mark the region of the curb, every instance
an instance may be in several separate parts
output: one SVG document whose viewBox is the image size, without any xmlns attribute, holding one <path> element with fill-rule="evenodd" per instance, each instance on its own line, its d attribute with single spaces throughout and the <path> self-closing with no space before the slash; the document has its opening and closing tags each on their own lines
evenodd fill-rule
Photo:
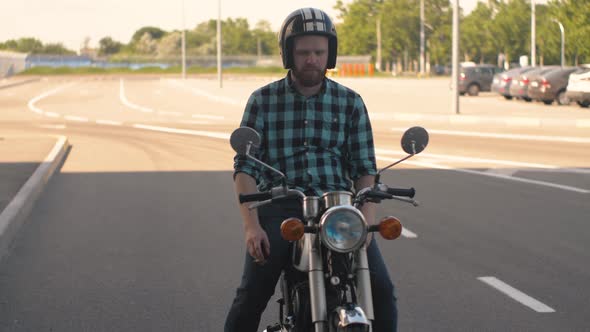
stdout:
<svg viewBox="0 0 590 332">
<path fill-rule="evenodd" d="M 3 89 L 26 84 L 33 82 L 39 81 L 41 79 L 39 78 L 32 78 L 34 79 L 30 79 L 17 82 L 3 85 L 0 85 L 0 90 Z"/>
<path fill-rule="evenodd" d="M 63 161 L 66 155 L 69 145 L 67 137 L 63 136 L 58 136 L 57 142 L 51 151 L 26 182 L 6 207 L 0 214 L 0 261 L 9 250 L 13 239 L 29 214 L 33 207 L 35 202 L 42 192 L 45 186 L 49 181 L 57 168 Z"/>
</svg>

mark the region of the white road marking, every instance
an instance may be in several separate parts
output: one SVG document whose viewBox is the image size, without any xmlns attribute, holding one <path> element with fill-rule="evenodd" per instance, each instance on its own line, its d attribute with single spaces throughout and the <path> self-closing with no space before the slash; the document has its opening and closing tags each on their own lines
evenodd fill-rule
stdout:
<svg viewBox="0 0 590 332">
<path fill-rule="evenodd" d="M 479 132 L 457 131 L 443 130 L 429 129 L 428 132 L 434 134 L 458 136 L 476 137 L 519 140 L 536 141 L 554 142 L 577 143 L 587 144 L 590 143 L 590 138 L 578 137 L 551 136 L 533 135 L 510 134 L 488 133 Z M 398 131 L 403 132 L 408 128 L 392 128 L 393 131 Z"/>
<path fill-rule="evenodd" d="M 451 167 L 438 164 L 418 161 L 404 161 L 404 164 L 412 165 L 429 168 L 441 169 L 463 173 L 487 176 L 512 181 L 530 184 L 540 185 L 542 186 L 554 188 L 562 190 L 575 192 L 577 193 L 586 194 L 590 193 L 590 190 L 569 186 L 552 183 L 548 182 L 525 179 L 523 178 L 513 177 L 501 174 L 490 173 L 465 169 L 456 169 Z M 398 159 L 377 156 L 377 159 L 389 162 L 394 162 L 398 160 Z"/>
<path fill-rule="evenodd" d="M 535 299 L 505 283 L 497 278 L 488 276 L 489 277 L 482 277 L 476 278 L 479 280 L 487 284 L 503 293 L 511 298 L 535 311 L 541 313 L 552 313 L 556 311 L 554 309 Z"/>
<path fill-rule="evenodd" d="M 519 118 L 507 118 L 506 117 L 505 122 L 508 126 L 523 126 L 536 127 L 540 127 L 541 125 L 541 120 L 539 119 Z"/>
<path fill-rule="evenodd" d="M 44 112 L 44 115 L 48 117 L 58 118 L 62 116 L 61 115 L 57 113 L 51 112 Z"/>
<path fill-rule="evenodd" d="M 226 133 L 218 132 L 198 131 L 192 130 L 163 127 L 147 125 L 139 124 L 133 124 L 132 127 L 136 128 L 162 132 L 180 134 L 190 135 L 197 136 L 201 136 L 220 139 L 229 140 L 230 134 Z"/>
<path fill-rule="evenodd" d="M 402 231 L 401 235 L 407 238 L 416 238 L 418 237 L 417 234 L 411 231 L 404 226 L 402 226 Z"/>
<path fill-rule="evenodd" d="M 194 120 L 183 120 L 179 122 L 181 123 L 192 124 L 205 125 L 210 124 L 212 123 L 208 121 Z"/>
<path fill-rule="evenodd" d="M 450 155 L 436 154 L 424 152 L 417 157 L 424 158 L 429 158 L 440 159 L 446 161 L 454 161 L 474 163 L 479 163 L 494 164 L 517 167 L 530 168 L 557 169 L 559 168 L 558 166 L 545 164 L 533 163 L 510 161 L 506 160 L 489 159 L 481 158 Z M 405 153 L 386 149 L 382 149 L 376 148 L 375 150 L 377 154 L 398 155 L 403 156 L 407 155 Z"/>
<path fill-rule="evenodd" d="M 53 129 L 65 129 L 66 127 L 66 125 L 64 124 L 61 124 L 57 125 L 39 125 L 40 128 Z"/>
<path fill-rule="evenodd" d="M 210 115 L 198 114 L 194 114 L 193 113 L 192 118 L 199 118 L 215 120 L 222 120 L 225 118 L 222 116 Z"/>
<path fill-rule="evenodd" d="M 54 89 L 45 92 L 40 95 L 33 98 L 28 102 L 28 106 L 30 110 L 38 114 L 44 114 L 43 110 L 35 106 L 36 103 L 41 100 L 56 93 L 77 83 L 73 82 L 68 84 L 62 85 Z"/>
<path fill-rule="evenodd" d="M 64 119 L 72 121 L 81 122 L 89 122 L 89 119 L 87 118 L 75 116 L 64 116 Z"/>
<path fill-rule="evenodd" d="M 191 87 L 190 87 L 179 81 L 174 79 L 167 79 L 163 81 L 179 87 L 188 90 L 194 94 L 199 96 L 204 97 L 213 101 L 227 104 L 235 106 L 242 106 L 246 104 L 246 102 L 230 98 L 212 94 L 206 91 Z"/>
<path fill-rule="evenodd" d="M 144 107 L 131 103 L 127 98 L 125 94 L 124 82 L 123 79 L 120 79 L 120 99 L 123 104 L 128 107 L 139 111 L 147 113 L 151 113 L 155 111 L 154 110 L 149 108 Z"/>
<path fill-rule="evenodd" d="M 107 120 L 96 120 L 95 122 L 98 124 L 107 125 L 118 126 L 122 126 L 123 124 L 122 122 Z"/>
<path fill-rule="evenodd" d="M 158 114 L 168 116 L 176 116 L 176 117 L 184 115 L 184 114 L 180 112 L 166 111 L 159 111 Z"/>
</svg>

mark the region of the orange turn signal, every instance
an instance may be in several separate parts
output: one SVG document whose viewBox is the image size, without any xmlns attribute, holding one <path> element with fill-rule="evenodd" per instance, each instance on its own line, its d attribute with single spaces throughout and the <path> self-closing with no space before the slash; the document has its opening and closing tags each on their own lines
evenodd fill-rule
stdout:
<svg viewBox="0 0 590 332">
<path fill-rule="evenodd" d="M 303 223 L 300 219 L 296 218 L 288 218 L 282 222 L 280 229 L 281 229 L 281 234 L 284 239 L 288 241 L 294 241 L 298 240 L 302 238 L 305 232 L 305 228 Z"/>
<path fill-rule="evenodd" d="M 382 219 L 379 224 L 379 232 L 383 238 L 389 240 L 393 240 L 397 238 L 401 235 L 402 229 L 402 225 L 398 218 L 391 216 L 389 216 Z"/>
</svg>

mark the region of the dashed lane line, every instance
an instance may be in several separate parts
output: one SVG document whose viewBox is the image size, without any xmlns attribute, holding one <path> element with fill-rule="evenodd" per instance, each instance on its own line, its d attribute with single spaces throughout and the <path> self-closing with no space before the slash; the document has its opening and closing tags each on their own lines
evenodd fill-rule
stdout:
<svg viewBox="0 0 590 332">
<path fill-rule="evenodd" d="M 64 115 L 64 119 L 72 121 L 81 122 L 89 122 L 89 119 L 87 118 L 75 116 L 66 115 L 65 117 Z"/>
<path fill-rule="evenodd" d="M 123 124 L 122 122 L 107 120 L 96 120 L 95 122 L 98 124 L 105 125 L 118 126 L 122 126 Z"/>
<path fill-rule="evenodd" d="M 226 118 L 223 116 L 210 115 L 198 114 L 194 114 L 190 117 L 200 119 L 218 120 L 223 120 Z"/>
<path fill-rule="evenodd" d="M 197 136 L 207 137 L 220 139 L 229 140 L 231 134 L 220 132 L 198 131 L 195 130 L 181 129 L 167 127 L 155 126 L 140 124 L 133 124 L 132 127 L 140 129 L 170 133 L 190 135 Z"/>
<path fill-rule="evenodd" d="M 485 283 L 506 295 L 529 308 L 537 312 L 542 313 L 552 313 L 556 311 L 545 304 L 526 294 L 515 288 L 496 278 L 492 276 L 478 277 L 477 279 Z"/>
</svg>

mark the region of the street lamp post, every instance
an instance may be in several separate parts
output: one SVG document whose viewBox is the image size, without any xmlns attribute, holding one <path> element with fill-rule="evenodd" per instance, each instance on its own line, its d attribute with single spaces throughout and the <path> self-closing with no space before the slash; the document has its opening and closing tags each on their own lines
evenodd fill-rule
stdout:
<svg viewBox="0 0 590 332">
<path fill-rule="evenodd" d="M 558 24 L 560 29 L 561 35 L 561 66 L 564 67 L 565 65 L 565 54 L 564 56 L 565 50 L 565 34 L 564 27 L 561 22 L 556 19 L 552 19 L 552 21 Z"/>
<path fill-rule="evenodd" d="M 460 114 L 459 99 L 458 85 L 459 69 L 459 40 L 460 36 L 459 23 L 459 0 L 454 0 L 453 2 L 452 45 L 452 76 L 451 80 L 452 98 L 452 103 L 451 108 L 453 113 Z"/>
<path fill-rule="evenodd" d="M 421 0 L 420 3 L 420 77 L 424 77 L 425 73 L 425 68 L 424 70 L 425 64 L 425 46 L 424 48 L 425 39 L 424 22 L 425 18 L 424 9 L 424 0 Z"/>
<path fill-rule="evenodd" d="M 222 64 L 221 53 L 222 53 L 221 49 L 222 45 L 221 38 L 222 37 L 221 30 L 221 0 L 218 0 L 218 10 L 217 31 L 217 67 L 218 75 L 219 87 L 221 88 L 223 87 L 222 80 Z"/>
<path fill-rule="evenodd" d="M 536 34 L 537 36 L 536 30 L 537 22 L 535 12 L 536 7 L 535 4 L 535 0 L 531 0 L 531 66 L 535 66 L 537 62 L 537 55 Z"/>
<path fill-rule="evenodd" d="M 182 58 L 182 80 L 186 79 L 186 44 L 185 13 L 185 4 L 184 0 L 182 2 L 182 32 L 181 36 Z"/>
</svg>

